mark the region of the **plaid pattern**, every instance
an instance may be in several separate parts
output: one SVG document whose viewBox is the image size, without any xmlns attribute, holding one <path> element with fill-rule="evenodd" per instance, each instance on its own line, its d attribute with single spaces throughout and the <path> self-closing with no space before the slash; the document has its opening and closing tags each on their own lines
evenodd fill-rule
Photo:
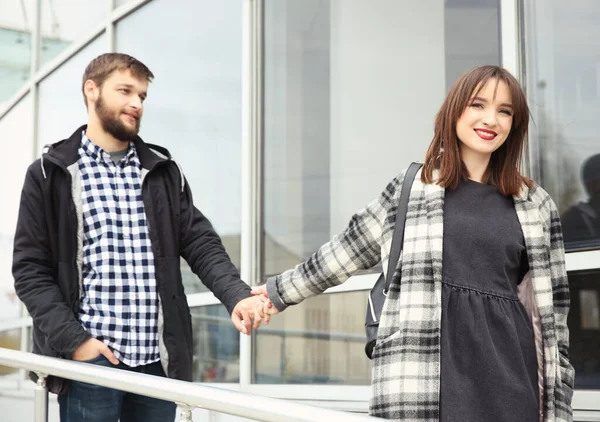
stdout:
<svg viewBox="0 0 600 422">
<path fill-rule="evenodd" d="M 430 422 L 439 421 L 441 303 L 444 189 L 437 185 L 421 183 L 419 171 L 412 187 L 406 221 L 403 251 L 384 306 L 372 363 L 372 394 L 370 409 L 372 415 L 393 420 Z M 572 421 L 571 401 L 575 373 L 568 359 L 568 332 L 566 321 L 569 305 L 569 293 L 565 267 L 561 228 L 556 207 L 546 192 L 536 185 L 530 189 L 524 186 L 519 195 L 514 196 L 516 210 L 526 241 L 535 297 L 541 318 L 544 353 L 544 421 Z M 380 197 L 353 216 L 348 228 L 319 249 L 309 260 L 270 280 L 268 288 L 280 296 L 274 299 L 284 305 L 294 304 L 343 282 L 357 270 L 371 267 L 381 259 L 385 271 L 389 254 L 397 205 L 404 177 L 404 172 L 389 184 Z"/>
<path fill-rule="evenodd" d="M 158 327 L 158 296 L 156 286 L 154 258 L 151 246 L 142 196 L 141 179 L 141 166 L 134 144 L 130 143 L 126 156 L 115 165 L 108 153 L 94 144 L 83 134 L 79 155 L 78 165 L 80 174 L 83 221 L 83 247 L 82 284 L 79 317 L 82 324 L 93 336 L 109 345 L 118 359 L 130 366 L 144 365 L 159 360 Z"/>
</svg>

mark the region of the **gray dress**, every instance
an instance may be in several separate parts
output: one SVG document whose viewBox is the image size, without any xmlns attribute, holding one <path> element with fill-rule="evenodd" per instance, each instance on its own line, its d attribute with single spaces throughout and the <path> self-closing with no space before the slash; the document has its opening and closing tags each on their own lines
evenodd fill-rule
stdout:
<svg viewBox="0 0 600 422">
<path fill-rule="evenodd" d="M 524 238 L 516 213 L 512 197 L 505 197 L 494 187 L 465 179 L 456 190 L 446 189 L 444 211 L 444 238 L 442 302 L 440 421 L 481 422 L 534 422 L 539 420 L 537 366 L 535 345 L 531 322 L 525 309 L 517 298 L 517 287 L 528 269 L 528 263 Z"/>
</svg>

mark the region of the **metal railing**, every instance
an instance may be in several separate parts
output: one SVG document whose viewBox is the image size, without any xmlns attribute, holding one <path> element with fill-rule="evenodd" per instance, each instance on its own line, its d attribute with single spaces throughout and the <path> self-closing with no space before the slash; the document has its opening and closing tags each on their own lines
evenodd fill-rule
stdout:
<svg viewBox="0 0 600 422">
<path fill-rule="evenodd" d="M 181 422 L 192 422 L 191 413 L 194 408 L 199 408 L 256 420 L 278 422 L 283 420 L 293 422 L 314 422 L 343 420 L 347 422 L 362 422 L 380 420 L 369 416 L 332 410 L 293 402 L 182 381 L 98 366 L 80 362 L 42 356 L 24 352 L 0 348 L 0 365 L 29 370 L 40 376 L 34 392 L 35 410 L 35 422 L 47 422 L 48 414 L 48 394 L 45 383 L 46 377 L 50 375 L 68 379 L 97 385 L 177 403 Z"/>
</svg>

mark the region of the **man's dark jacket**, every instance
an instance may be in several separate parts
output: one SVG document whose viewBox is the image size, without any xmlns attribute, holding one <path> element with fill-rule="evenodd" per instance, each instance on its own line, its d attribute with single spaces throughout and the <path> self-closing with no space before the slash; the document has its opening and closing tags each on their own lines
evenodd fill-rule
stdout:
<svg viewBox="0 0 600 422">
<path fill-rule="evenodd" d="M 77 159 L 84 126 L 75 131 L 71 137 L 55 144 L 28 168 L 22 192 L 14 244 L 13 269 L 16 293 L 25 305 L 33 319 L 33 352 L 42 355 L 71 359 L 73 352 L 91 336 L 82 326 L 77 317 L 80 303 L 83 226 L 81 216 L 81 196 Z M 162 364 L 169 378 L 191 381 L 193 348 L 191 318 L 180 273 L 180 255 L 186 260 L 193 271 L 226 307 L 230 314 L 239 300 L 251 296 L 249 287 L 242 281 L 211 224 L 203 214 L 193 206 L 191 190 L 179 168 L 164 148 L 148 145 L 138 138 L 134 142 L 142 167 L 142 193 L 156 267 L 156 283 L 160 300 L 159 331 Z M 59 393 L 66 391 L 67 383 L 61 379 L 50 377 L 47 384 L 52 392 Z"/>
</svg>

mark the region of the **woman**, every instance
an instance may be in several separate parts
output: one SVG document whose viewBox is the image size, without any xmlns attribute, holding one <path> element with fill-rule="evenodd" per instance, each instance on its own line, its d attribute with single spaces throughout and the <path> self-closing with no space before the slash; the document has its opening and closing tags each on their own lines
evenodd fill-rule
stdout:
<svg viewBox="0 0 600 422">
<path fill-rule="evenodd" d="M 454 84 L 436 117 L 434 137 L 427 152 L 422 170 L 412 185 L 406 222 L 403 251 L 384 307 L 373 357 L 371 415 L 389 419 L 417 421 L 572 421 L 571 402 L 574 372 L 569 360 L 567 319 L 569 295 L 561 227 L 556 206 L 544 190 L 519 172 L 529 117 L 526 98 L 515 77 L 498 66 L 483 66 L 466 73 Z M 369 268 L 381 260 L 385 270 L 404 172 L 389 184 L 380 197 L 354 216 L 348 228 L 299 266 L 271 279 L 254 292 L 270 296 L 265 312 L 274 314 L 343 282 L 357 270 Z"/>
</svg>

